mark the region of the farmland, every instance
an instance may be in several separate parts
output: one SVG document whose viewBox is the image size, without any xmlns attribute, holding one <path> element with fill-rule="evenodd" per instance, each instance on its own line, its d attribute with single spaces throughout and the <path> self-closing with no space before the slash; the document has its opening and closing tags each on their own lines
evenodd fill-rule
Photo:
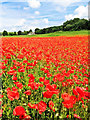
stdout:
<svg viewBox="0 0 90 120">
<path fill-rule="evenodd" d="M 3 37 L 2 40 L 2 60 L 0 63 L 1 68 L 2 66 L 2 71 L 0 72 L 0 76 L 2 76 L 2 90 L 0 95 L 0 99 L 3 99 L 0 103 L 2 106 L 2 110 L 0 110 L 0 115 L 4 119 L 19 120 L 24 120 L 25 118 L 28 120 L 38 120 L 42 119 L 46 120 L 67 119 L 78 119 L 82 120 L 83 119 L 88 120 L 89 116 L 88 111 L 88 106 L 89 102 L 88 101 L 90 98 L 90 92 L 88 92 L 88 79 L 89 75 L 88 56 L 88 38 L 87 34 L 82 32 L 79 34 L 76 31 L 76 34 L 72 32 L 72 34 L 68 33 L 68 38 L 63 32 L 63 36 L 58 36 L 58 32 L 53 38 L 51 33 L 45 37 L 45 36 L 40 37 L 41 36 L 37 35 L 38 37 L 27 37 L 29 36 L 23 37 Z M 79 35 L 81 36 L 72 36 L 74 35 Z"/>
</svg>

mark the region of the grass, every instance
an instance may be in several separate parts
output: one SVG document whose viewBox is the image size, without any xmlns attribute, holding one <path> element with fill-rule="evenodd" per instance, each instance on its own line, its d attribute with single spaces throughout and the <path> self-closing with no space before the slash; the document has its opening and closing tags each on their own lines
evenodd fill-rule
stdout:
<svg viewBox="0 0 90 120">
<path fill-rule="evenodd" d="M 52 33 L 44 34 L 28 35 L 22 35 L 8 36 L 1 36 L 4 37 L 48 37 L 61 36 L 75 36 L 79 35 L 77 36 L 84 35 L 90 35 L 90 31 L 86 30 L 83 30 L 79 31 L 60 31 Z"/>
</svg>

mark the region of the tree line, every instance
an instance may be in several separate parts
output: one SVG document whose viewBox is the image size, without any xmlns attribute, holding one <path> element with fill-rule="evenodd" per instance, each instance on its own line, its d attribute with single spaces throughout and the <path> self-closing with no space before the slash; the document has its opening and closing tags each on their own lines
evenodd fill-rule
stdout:
<svg viewBox="0 0 90 120">
<path fill-rule="evenodd" d="M 32 32 L 31 28 L 29 31 L 24 31 L 26 30 L 22 31 L 20 30 L 17 32 L 7 32 L 5 29 L 2 34 L 4 36 L 8 36 L 21 35 L 29 35 L 27 34 L 32 33 Z"/>
<path fill-rule="evenodd" d="M 67 21 L 62 24 L 64 25 L 50 27 L 41 29 L 37 28 L 35 30 L 35 34 L 43 34 L 50 33 L 58 31 L 73 31 L 86 30 L 90 30 L 90 21 L 85 19 L 75 18 L 72 20 L 67 20 Z M 5 29 L 2 34 L 3 36 L 7 36 L 10 35 L 8 36 L 19 35 L 29 35 L 27 34 L 32 33 L 32 32 L 31 28 L 29 31 L 25 31 L 24 29 L 23 33 L 20 29 L 18 32 L 7 32 Z"/>
<path fill-rule="evenodd" d="M 59 26 L 55 26 L 41 29 L 37 28 L 35 30 L 35 34 L 43 34 L 50 33 L 58 31 L 74 31 L 85 30 L 89 30 L 90 28 L 90 21 L 85 19 L 74 18 L 73 20 L 67 20 L 67 21 L 62 24 L 64 25 Z"/>
</svg>

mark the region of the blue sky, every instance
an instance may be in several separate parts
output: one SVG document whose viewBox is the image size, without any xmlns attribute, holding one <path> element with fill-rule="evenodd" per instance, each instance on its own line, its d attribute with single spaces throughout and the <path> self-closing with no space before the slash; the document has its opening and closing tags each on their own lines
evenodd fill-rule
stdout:
<svg viewBox="0 0 90 120">
<path fill-rule="evenodd" d="M 34 30 L 36 28 L 42 28 L 51 26 L 55 26 L 60 25 L 67 20 L 69 20 L 77 17 L 80 18 L 84 18 L 88 19 L 88 4 L 89 0 L 13 0 L 13 3 L 12 0 L 0 0 L 0 31 L 6 30 L 9 31 L 27 30 L 31 29 Z"/>
</svg>

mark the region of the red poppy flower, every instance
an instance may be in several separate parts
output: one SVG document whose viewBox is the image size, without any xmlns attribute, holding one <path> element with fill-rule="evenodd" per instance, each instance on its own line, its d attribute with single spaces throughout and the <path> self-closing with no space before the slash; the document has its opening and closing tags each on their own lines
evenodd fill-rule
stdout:
<svg viewBox="0 0 90 120">
<path fill-rule="evenodd" d="M 7 72 L 9 75 L 14 75 L 16 71 L 14 70 L 9 70 L 11 71 Z"/>
<path fill-rule="evenodd" d="M 12 87 L 12 91 L 17 91 L 19 90 L 15 87 Z"/>
<path fill-rule="evenodd" d="M 22 120 L 30 120 L 31 117 L 25 113 L 24 114 L 19 116 L 19 119 Z"/>
<path fill-rule="evenodd" d="M 34 74 L 28 74 L 28 77 L 32 78 L 30 79 L 34 79 L 36 78 L 32 75 Z"/>
<path fill-rule="evenodd" d="M 44 85 L 45 85 L 49 84 L 49 80 L 44 80 Z"/>
<path fill-rule="evenodd" d="M 25 72 L 25 70 L 22 66 L 19 70 L 18 68 L 18 72 Z"/>
<path fill-rule="evenodd" d="M 2 117 L 3 110 L 1 108 L 0 111 L 0 117 Z"/>
<path fill-rule="evenodd" d="M 80 118 L 81 117 L 76 114 L 74 114 L 74 117 L 80 119 Z"/>
<path fill-rule="evenodd" d="M 18 77 L 13 76 L 12 80 L 15 80 L 16 82 L 17 78 Z"/>
<path fill-rule="evenodd" d="M 28 106 L 33 109 L 38 109 L 38 104 L 34 104 L 28 103 Z"/>
<path fill-rule="evenodd" d="M 30 78 L 29 81 L 29 83 L 34 82 L 34 79 Z"/>
<path fill-rule="evenodd" d="M 54 104 L 50 99 L 49 104 L 49 106 L 52 111 L 53 109 L 53 113 L 54 111 L 55 113 Z"/>
<path fill-rule="evenodd" d="M 77 86 L 76 89 L 76 90 L 80 95 L 80 96 L 84 97 L 85 96 L 84 92 L 82 88 Z"/>
<path fill-rule="evenodd" d="M 19 116 L 24 115 L 25 111 L 26 112 L 24 108 L 22 106 L 18 106 L 14 108 L 16 109 L 13 110 L 13 115 L 14 115 L 16 116 L 21 115 Z"/>
<path fill-rule="evenodd" d="M 0 100 L 0 106 L 2 102 Z"/>
<path fill-rule="evenodd" d="M 40 77 L 39 80 L 40 82 L 44 82 L 45 78 L 46 77 Z"/>
<path fill-rule="evenodd" d="M 6 90 L 7 92 L 12 90 L 10 89 L 12 88 L 7 88 Z"/>
<path fill-rule="evenodd" d="M 74 95 L 76 95 L 77 97 L 78 93 L 74 88 L 73 91 Z"/>
<path fill-rule="evenodd" d="M 19 97 L 19 93 L 16 91 L 8 91 L 7 95 L 10 100 L 13 101 L 15 99 L 17 99 L 18 101 Z"/>
<path fill-rule="evenodd" d="M 31 90 L 28 90 L 24 92 L 24 94 L 29 95 L 31 95 Z"/>
<path fill-rule="evenodd" d="M 69 109 L 69 108 L 73 108 L 73 104 L 77 103 L 76 102 L 76 97 L 75 96 L 71 96 L 67 93 L 65 93 L 61 95 L 64 100 L 64 102 L 62 102 L 65 107 Z"/>
<path fill-rule="evenodd" d="M 0 98 L 3 98 L 4 95 L 1 95 L 0 93 Z"/>
<path fill-rule="evenodd" d="M 37 90 L 39 88 L 40 84 L 35 82 L 32 82 L 27 85 L 30 86 L 33 91 L 34 89 Z"/>
<path fill-rule="evenodd" d="M 6 59 L 11 59 L 11 55 L 9 53 L 7 56 L 6 54 Z"/>
<path fill-rule="evenodd" d="M 16 83 L 16 86 L 20 89 L 22 89 L 23 86 L 22 83 L 18 82 L 14 82 L 15 85 Z"/>
<path fill-rule="evenodd" d="M 67 118 L 69 118 L 69 115 L 67 115 Z"/>
<path fill-rule="evenodd" d="M 43 97 L 50 98 L 52 97 L 54 93 L 53 92 L 48 90 L 49 91 L 47 91 L 43 93 Z"/>
<path fill-rule="evenodd" d="M 37 104 L 34 104 L 28 103 L 28 106 L 33 109 L 37 109 L 39 112 L 39 114 L 42 114 L 42 111 L 43 113 L 46 109 L 46 105 L 47 106 L 45 102 L 41 101 Z"/>
<path fill-rule="evenodd" d="M 47 91 L 43 93 L 43 97 L 50 98 L 51 98 L 53 94 L 58 94 L 59 92 L 58 88 L 57 90 L 56 88 L 58 87 L 54 84 L 50 85 L 51 84 L 47 84 L 45 89 L 47 90 Z"/>
<path fill-rule="evenodd" d="M 46 106 L 47 106 L 45 102 L 41 101 L 40 101 L 38 105 L 39 114 L 43 114 L 41 113 L 44 112 L 46 110 Z"/>
</svg>

